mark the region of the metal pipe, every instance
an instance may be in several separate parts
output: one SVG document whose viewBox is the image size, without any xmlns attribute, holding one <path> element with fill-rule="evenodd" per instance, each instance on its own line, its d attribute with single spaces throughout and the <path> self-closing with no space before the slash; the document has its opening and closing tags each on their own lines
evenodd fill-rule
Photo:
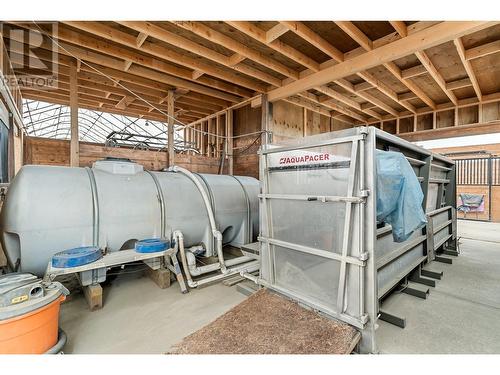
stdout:
<svg viewBox="0 0 500 375">
<path fill-rule="evenodd" d="M 183 174 L 193 181 L 193 182 L 198 189 L 201 195 L 205 205 L 213 235 L 215 239 L 215 243 L 221 271 L 223 274 L 227 273 L 227 269 L 225 263 L 222 248 L 223 237 L 219 230 L 218 230 L 216 226 L 215 219 L 211 206 L 209 198 L 205 190 L 198 179 L 197 179 L 193 173 L 186 169 L 178 166 L 172 166 L 167 170 L 174 172 L 178 172 Z"/>
<path fill-rule="evenodd" d="M 183 267 L 185 275 L 186 275 L 187 283 L 190 288 L 194 288 L 198 286 L 198 284 L 192 280 L 192 279 L 191 275 L 189 271 L 188 264 L 184 247 L 184 240 L 182 232 L 178 230 L 177 230 L 173 232 L 173 236 L 176 242 L 175 244 L 176 250 L 178 250 L 181 256 L 181 260 Z"/>
<path fill-rule="evenodd" d="M 216 271 L 220 269 L 220 264 L 216 263 L 197 267 L 196 264 L 196 259 L 194 255 L 188 249 L 186 255 L 188 266 L 191 276 L 200 276 L 200 275 Z M 227 267 L 229 267 L 250 261 L 253 259 L 246 256 L 241 256 L 236 258 L 228 260 L 225 263 Z"/>
</svg>

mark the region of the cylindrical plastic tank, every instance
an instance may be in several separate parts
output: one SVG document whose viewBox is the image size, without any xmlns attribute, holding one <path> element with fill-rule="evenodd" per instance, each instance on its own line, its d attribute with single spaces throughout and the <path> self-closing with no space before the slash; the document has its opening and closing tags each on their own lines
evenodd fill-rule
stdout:
<svg viewBox="0 0 500 375">
<path fill-rule="evenodd" d="M 170 237 L 174 230 L 182 231 L 186 246 L 204 244 L 207 257 L 215 254 L 214 242 L 206 207 L 196 184 L 184 174 L 172 172 L 154 172 L 144 171 L 141 165 L 127 161 L 103 160 L 94 163 L 93 168 L 77 168 L 53 166 L 23 166 L 11 184 L 2 210 L 0 222 L 2 243 L 10 268 L 42 276 L 51 257 L 59 251 L 76 247 L 94 245 L 111 252 L 133 247 L 134 241 L 147 238 Z M 258 204 L 259 182 L 255 178 L 223 175 L 196 174 L 210 199 L 218 229 L 223 235 L 224 242 L 237 246 L 253 241 L 258 232 Z"/>
</svg>

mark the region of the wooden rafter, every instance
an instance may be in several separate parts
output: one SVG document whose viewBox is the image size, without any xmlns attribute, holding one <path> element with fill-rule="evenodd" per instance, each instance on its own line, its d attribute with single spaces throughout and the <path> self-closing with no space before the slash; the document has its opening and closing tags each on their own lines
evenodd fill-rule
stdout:
<svg viewBox="0 0 500 375">
<path fill-rule="evenodd" d="M 393 42 L 359 55 L 341 63 L 334 65 L 300 79 L 268 92 L 269 100 L 274 101 L 279 100 L 291 95 L 343 78 L 347 75 L 357 73 L 411 54 L 421 50 L 435 46 L 462 36 L 491 26 L 496 23 L 483 22 L 479 21 L 477 22 L 443 22 L 435 25 Z"/>
<path fill-rule="evenodd" d="M 482 99 L 482 92 L 471 64 L 469 60 L 467 60 L 465 54 L 465 49 L 462 40 L 458 38 L 454 40 L 454 41 L 458 54 L 464 67 L 471 82 L 475 92 L 480 102 Z"/>
<path fill-rule="evenodd" d="M 298 77 L 298 73 L 285 65 L 280 63 L 269 57 L 252 49 L 245 45 L 209 27 L 197 22 L 183 21 L 175 21 L 174 24 L 206 39 L 223 46 L 229 49 L 261 64 L 285 76 L 297 79 Z"/>
<path fill-rule="evenodd" d="M 466 60 L 471 60 L 483 57 L 492 54 L 500 52 L 500 40 L 495 40 L 497 41 L 492 42 L 472 48 L 468 50 L 466 50 L 465 54 Z"/>
<path fill-rule="evenodd" d="M 145 78 L 159 81 L 176 87 L 180 87 L 218 98 L 236 103 L 242 99 L 240 97 L 218 90 L 220 89 L 232 91 L 237 94 L 237 86 L 232 85 L 210 79 L 199 78 L 199 83 L 208 83 L 211 87 L 192 82 L 192 73 L 188 70 L 184 70 L 177 67 L 172 67 L 168 64 L 153 59 L 146 56 L 142 57 L 136 54 L 135 59 L 140 59 L 141 63 L 130 67 L 127 73 L 132 75 L 139 76 L 138 80 Z M 85 61 L 91 63 L 125 73 L 124 70 L 123 61 L 116 58 L 122 51 L 116 49 L 108 50 L 106 43 L 101 43 L 102 49 L 101 53 L 89 51 L 83 47 L 92 48 L 91 39 L 86 39 L 82 37 L 74 39 L 60 27 L 58 31 L 60 49 L 58 53 L 66 55 L 72 56 Z M 42 43 L 39 47 L 51 51 L 51 45 L 47 43 Z M 67 44 L 64 40 L 76 43 L 80 40 L 81 47 L 77 47 L 73 44 Z M 243 91 L 239 91 L 238 95 L 244 96 Z M 95 67 L 101 71 L 104 70 L 99 67 Z M 104 56 L 103 52 L 110 53 Z M 151 70 L 155 68 L 162 71 Z M 123 52 L 128 56 L 131 54 Z M 180 76 L 188 79 L 179 78 Z M 169 73 L 165 75 L 165 71 Z M 247 94 L 246 97 L 251 96 Z"/>
<path fill-rule="evenodd" d="M 373 42 L 356 26 L 351 22 L 336 22 L 337 25 L 362 47 L 366 50 L 369 51 L 373 50 Z M 426 94 L 422 95 L 422 90 L 416 89 L 414 84 L 408 84 L 407 80 L 403 79 L 401 71 L 394 62 L 388 62 L 383 64 L 386 69 L 404 85 L 413 92 L 423 101 L 429 105 L 435 105 Z M 382 86 L 379 84 L 377 88 L 390 98 L 402 106 L 414 113 L 416 113 L 415 107 L 406 101 L 400 100 L 395 92 L 389 88 Z M 407 32 L 406 25 L 404 23 L 396 25 L 398 26 L 397 32 L 403 37 L 407 37 Z M 370 80 L 367 76 L 367 72 L 358 74 L 364 79 L 370 82 Z"/>
<path fill-rule="evenodd" d="M 273 27 L 266 32 L 266 43 L 269 43 L 277 39 L 288 31 L 287 27 L 279 23 Z"/>
<path fill-rule="evenodd" d="M 422 50 L 414 52 L 415 54 L 422 64 L 427 70 L 431 76 L 439 86 L 448 97 L 452 103 L 456 105 L 458 101 L 454 93 L 446 88 L 446 83 L 442 76 L 432 62 L 426 53 Z"/>
</svg>

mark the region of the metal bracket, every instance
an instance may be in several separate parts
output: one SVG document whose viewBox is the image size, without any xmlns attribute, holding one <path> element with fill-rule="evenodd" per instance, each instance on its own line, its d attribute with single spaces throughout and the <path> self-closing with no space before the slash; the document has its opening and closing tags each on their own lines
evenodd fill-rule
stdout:
<svg viewBox="0 0 500 375">
<path fill-rule="evenodd" d="M 409 287 L 405 287 L 401 292 L 406 294 L 414 296 L 422 299 L 426 299 L 429 294 L 429 289 L 427 289 L 424 291 L 417 289 Z"/>
<path fill-rule="evenodd" d="M 451 264 L 453 263 L 453 261 L 452 259 L 440 256 L 435 256 L 435 258 L 434 260 L 442 263 Z"/>
<path fill-rule="evenodd" d="M 443 271 L 439 272 L 432 271 L 430 270 L 422 269 L 421 272 L 422 276 L 429 277 L 434 279 L 441 280 L 441 279 L 443 275 Z"/>
<path fill-rule="evenodd" d="M 436 283 L 435 280 L 434 280 L 423 278 L 419 275 L 414 275 L 409 277 L 409 280 L 413 282 L 425 285 L 432 287 L 435 287 Z"/>
<path fill-rule="evenodd" d="M 368 252 L 364 252 L 359 255 L 359 259 L 360 261 L 364 261 L 368 260 L 369 256 L 369 253 Z"/>
<path fill-rule="evenodd" d="M 397 326 L 401 328 L 405 328 L 406 324 L 406 318 L 399 317 L 397 316 L 381 310 L 379 312 L 379 319 L 386 322 Z"/>
<path fill-rule="evenodd" d="M 370 190 L 361 190 L 360 193 L 360 197 L 365 198 L 369 196 L 370 192 Z"/>
</svg>

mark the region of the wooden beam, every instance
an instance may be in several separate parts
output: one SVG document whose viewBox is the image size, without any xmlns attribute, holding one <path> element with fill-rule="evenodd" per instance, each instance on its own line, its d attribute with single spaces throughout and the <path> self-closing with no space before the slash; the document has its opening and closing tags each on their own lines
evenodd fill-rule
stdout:
<svg viewBox="0 0 500 375">
<path fill-rule="evenodd" d="M 230 108 L 226 113 L 226 143 L 227 147 L 226 154 L 228 158 L 228 174 L 233 176 L 234 170 L 234 158 L 233 151 L 234 153 L 233 143 L 234 139 L 233 138 L 233 124 L 234 126 L 233 115 L 234 111 Z"/>
<path fill-rule="evenodd" d="M 466 50 L 465 54 L 466 60 L 471 60 L 483 57 L 492 54 L 500 52 L 500 40 L 495 40 L 497 41 L 492 42 L 482 45 Z"/>
<path fill-rule="evenodd" d="M 427 74 L 428 74 L 427 69 L 422 65 L 418 65 L 413 67 L 402 70 L 401 71 L 401 77 L 405 79 L 411 78 L 422 75 Z"/>
<path fill-rule="evenodd" d="M 318 97 L 312 93 L 306 92 L 297 94 L 306 99 L 311 101 L 315 104 L 329 108 L 350 117 L 363 123 L 364 123 L 368 120 L 359 114 L 349 109 L 339 105 L 333 101 L 330 96 L 330 99 L 324 101 L 320 101 Z"/>
<path fill-rule="evenodd" d="M 147 78 L 155 81 L 159 81 L 171 85 L 184 88 L 235 103 L 241 101 L 240 97 L 227 93 L 231 92 L 244 97 L 249 97 L 251 94 L 245 94 L 241 89 L 234 85 L 227 84 L 223 82 L 209 78 L 200 78 L 199 82 L 210 85 L 210 87 L 187 81 L 192 79 L 192 73 L 186 69 L 175 67 L 172 70 L 170 65 L 161 63 L 161 61 L 145 57 L 138 66 L 132 66 L 129 70 L 129 75 L 123 71 L 123 61 L 108 56 L 101 53 L 95 53 L 84 48 L 78 47 L 61 41 L 62 36 L 67 37 L 68 41 L 76 43 L 87 41 L 87 39 L 82 40 L 83 36 L 78 37 L 78 33 L 74 33 L 75 39 L 70 35 L 65 34 L 60 26 L 58 35 L 60 47 L 59 54 L 74 56 L 85 61 L 94 63 L 99 65 L 90 65 L 101 71 L 107 70 L 103 66 L 113 69 L 115 73 L 119 71 L 128 77 L 139 76 L 133 80 L 141 80 L 141 78 Z M 114 48 L 105 52 L 114 55 L 122 54 Z M 122 58 L 129 59 L 133 57 L 131 53 L 126 55 L 121 55 Z M 98 29 L 105 35 L 113 30 L 100 30 L 101 24 Z M 161 69 L 162 73 L 144 68 L 144 66 L 154 69 Z M 45 49 L 45 45 L 42 42 L 42 46 L 36 46 Z M 51 46 L 48 44 L 46 49 L 50 50 Z M 143 75 L 138 73 L 139 71 L 147 74 Z M 89 22 L 84 22 L 85 28 Z M 114 36 L 118 39 L 121 34 Z M 87 68 L 82 65 L 82 70 Z M 23 44 L 23 40 L 17 40 Z M 156 78 L 150 78 L 153 74 Z M 72 26 L 77 27 L 73 22 Z M 106 48 L 102 44 L 102 49 Z"/>
<path fill-rule="evenodd" d="M 364 112 L 370 115 L 374 112 L 364 110 L 359 103 L 352 99 L 346 96 L 341 94 L 334 90 L 324 85 L 314 88 L 318 91 L 326 95 L 331 98 L 341 102 L 346 105 L 359 111 Z M 353 117 L 361 121 L 366 121 L 366 119 L 359 115 L 357 117 Z M 353 116 L 348 115 L 351 117 Z"/>
<path fill-rule="evenodd" d="M 335 21 L 335 24 L 340 28 L 347 34 L 362 47 L 366 50 L 369 51 L 373 49 L 373 44 L 371 40 L 357 27 L 351 22 L 347 21 Z"/>
<path fill-rule="evenodd" d="M 417 131 L 418 132 L 403 133 L 398 136 L 410 142 L 420 141 L 440 139 L 457 137 L 461 137 L 465 134 L 470 135 L 490 134 L 496 132 L 500 132 L 500 121 L 496 121 L 492 122 L 461 125 L 449 127 Z"/>
<path fill-rule="evenodd" d="M 402 72 L 400 68 L 393 62 L 388 62 L 383 65 L 387 69 L 408 88 L 412 92 L 421 100 L 426 104 L 435 110 L 436 106 L 434 101 L 417 85 L 409 79 L 402 76 Z"/>
<path fill-rule="evenodd" d="M 404 101 L 400 101 L 396 92 L 367 72 L 361 72 L 357 74 L 366 81 L 372 84 L 376 88 L 391 99 L 411 112 L 416 113 L 415 107 L 409 103 Z M 336 24 L 364 49 L 370 52 L 373 48 L 373 43 L 362 31 L 351 22 L 343 21 L 337 21 Z M 400 80 L 404 84 L 406 83 L 400 79 L 398 74 L 392 69 L 388 69 L 390 73 Z"/>
<path fill-rule="evenodd" d="M 336 61 L 344 61 L 344 55 L 341 51 L 334 47 L 328 42 L 322 38 L 317 34 L 301 22 L 293 21 L 280 21 L 280 23 L 286 26 L 290 30 L 323 52 L 328 55 Z"/>
<path fill-rule="evenodd" d="M 277 39 L 288 31 L 288 28 L 284 25 L 280 23 L 279 23 L 273 27 L 266 32 L 266 43 L 269 43 Z"/>
<path fill-rule="evenodd" d="M 325 106 L 312 103 L 304 99 L 294 96 L 295 97 L 291 97 L 283 99 L 283 101 L 305 108 L 306 108 L 312 111 L 331 118 L 332 114 L 331 113 Z"/>
<path fill-rule="evenodd" d="M 400 36 L 404 38 L 405 37 L 408 35 L 408 30 L 406 24 L 402 21 L 389 21 L 390 23 Z"/>
<path fill-rule="evenodd" d="M 334 65 L 273 90 L 269 91 L 269 101 L 275 101 L 298 93 L 342 78 L 348 75 L 372 68 L 383 63 L 395 60 L 413 53 L 417 51 L 435 46 L 464 35 L 492 26 L 495 22 L 465 22 L 443 22 L 414 33 L 406 37 L 387 44 L 368 52 L 359 55 L 347 61 Z"/>
<path fill-rule="evenodd" d="M 237 53 L 236 53 L 231 56 L 230 56 L 228 61 L 230 66 L 234 66 L 238 64 L 244 60 L 245 60 L 246 57 Z"/>
<path fill-rule="evenodd" d="M 234 39 L 227 36 L 198 22 L 184 21 L 173 21 L 174 24 L 182 28 L 190 31 L 204 38 L 220 45 L 244 56 L 288 77 L 296 79 L 298 78 L 298 73 L 292 69 L 283 64 L 278 62 L 271 58 L 250 48 Z"/>
<path fill-rule="evenodd" d="M 102 41 L 98 46 L 92 38 L 83 37 L 80 33 L 72 33 L 60 27 L 58 31 L 58 38 L 73 43 L 104 53 L 135 62 L 142 67 L 148 67 L 164 73 L 168 73 L 194 81 L 192 77 L 192 71 L 177 67 L 173 67 L 161 60 L 166 60 L 193 70 L 199 70 L 214 77 L 246 87 L 252 90 L 263 90 L 268 89 L 265 85 L 235 74 L 234 72 L 222 70 L 199 59 L 195 59 L 153 42 L 145 41 L 141 47 L 137 47 L 136 38 L 131 35 L 101 23 L 95 22 L 68 21 L 64 23 L 71 26 L 103 38 L 111 38 L 115 42 L 136 50 L 132 51 L 128 49 L 116 47 Z M 186 43 L 196 44 L 167 31 L 154 25 L 149 27 L 141 22 L 119 22 L 128 27 L 136 27 L 141 32 L 146 31 L 151 35 L 159 33 L 158 29 L 175 36 L 179 39 L 178 44 L 182 39 Z M 137 52 L 147 53 L 161 59 L 150 58 Z"/>
<path fill-rule="evenodd" d="M 270 42 L 267 42 L 266 32 L 249 22 L 243 21 L 226 21 L 226 23 L 243 33 L 268 46 L 278 52 L 302 65 L 315 71 L 320 70 L 320 64 L 308 56 L 277 39 Z M 295 76 L 289 77 L 295 79 L 300 78 L 297 71 Z"/>
<path fill-rule="evenodd" d="M 122 24 L 137 31 L 143 32 L 155 38 L 176 46 L 185 50 L 221 64 L 252 77 L 277 86 L 281 83 L 276 77 L 246 65 L 238 65 L 233 63 L 230 58 L 210 48 L 206 47 L 156 25 L 150 22 L 132 21 L 123 21 Z M 251 81 L 243 77 L 233 81 L 229 81 L 261 92 L 265 90 L 264 86 Z M 196 72 L 205 72 L 204 67 L 194 68 Z"/>
<path fill-rule="evenodd" d="M 136 99 L 133 97 L 125 96 L 116 104 L 116 108 L 124 110 L 128 107 L 128 105 L 132 103 Z"/>
<path fill-rule="evenodd" d="M 472 83 L 470 79 L 468 78 L 463 78 L 465 79 L 461 79 L 445 83 L 448 90 L 455 90 L 463 88 L 472 86 Z"/>
<path fill-rule="evenodd" d="M 465 53 L 465 49 L 462 40 L 458 38 L 454 40 L 454 41 L 458 54 L 462 63 L 471 82 L 477 97 L 480 102 L 482 99 L 482 92 L 475 74 L 470 61 L 466 59 Z"/>
<path fill-rule="evenodd" d="M 75 59 L 70 67 L 70 90 L 69 95 L 70 117 L 70 166 L 75 167 L 79 167 L 79 134 L 78 111 L 78 95 L 77 72 L 77 64 Z"/>
<path fill-rule="evenodd" d="M 148 36 L 148 34 L 142 32 L 141 31 L 137 37 L 136 41 L 136 45 L 139 49 L 141 47 L 146 40 Z"/>
<path fill-rule="evenodd" d="M 446 83 L 442 76 L 432 62 L 428 56 L 424 51 L 416 51 L 415 54 L 422 64 L 424 66 L 435 81 L 443 91 L 446 94 L 453 104 L 457 105 L 458 100 L 453 92 L 446 88 Z"/>
<path fill-rule="evenodd" d="M 344 79 L 340 79 L 335 81 L 335 82 L 346 90 L 356 95 L 357 95 L 382 109 L 387 112 L 397 117 L 400 114 L 395 109 L 383 102 L 379 99 L 369 93 L 365 91 L 358 92 L 354 90 L 354 86 L 348 81 Z"/>
<path fill-rule="evenodd" d="M 205 72 L 198 70 L 194 70 L 196 71 L 193 71 L 192 76 L 194 80 L 195 78 L 195 80 L 201 77 L 204 73 Z"/>
</svg>

